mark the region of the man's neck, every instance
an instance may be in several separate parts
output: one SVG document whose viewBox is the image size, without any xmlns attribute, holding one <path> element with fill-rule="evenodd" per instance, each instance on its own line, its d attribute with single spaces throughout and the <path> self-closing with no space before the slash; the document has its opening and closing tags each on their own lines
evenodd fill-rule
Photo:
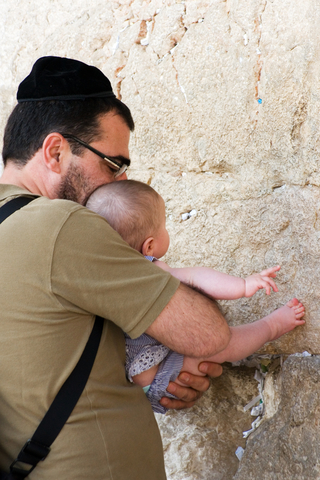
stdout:
<svg viewBox="0 0 320 480">
<path fill-rule="evenodd" d="M 2 175 L 0 179 L 0 183 L 3 184 L 8 184 L 15 185 L 20 187 L 31 191 L 26 184 L 27 182 L 25 181 L 23 173 L 22 174 L 23 169 L 17 168 L 14 164 L 10 163 L 8 163 L 5 167 Z M 33 192 L 36 193 L 38 192 Z"/>
<path fill-rule="evenodd" d="M 18 168 L 13 162 L 8 162 L 3 171 L 3 173 L 0 179 L 0 184 L 6 184 L 15 185 L 36 194 L 48 196 L 48 194 L 45 188 L 41 188 L 42 182 L 34 181 L 40 177 L 32 175 L 32 170 L 31 165 L 27 165 L 22 168 Z"/>
</svg>

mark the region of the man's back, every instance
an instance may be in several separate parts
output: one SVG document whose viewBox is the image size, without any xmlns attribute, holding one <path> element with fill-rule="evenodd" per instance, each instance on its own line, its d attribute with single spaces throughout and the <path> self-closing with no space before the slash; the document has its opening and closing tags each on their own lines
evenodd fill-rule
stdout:
<svg viewBox="0 0 320 480">
<path fill-rule="evenodd" d="M 63 382 L 73 369 L 82 352 L 92 328 L 95 313 L 114 321 L 106 321 L 97 357 L 85 390 L 67 423 L 52 446 L 52 450 L 45 461 L 37 466 L 30 479 L 52 480 L 57 478 L 80 479 L 140 479 L 161 480 L 165 478 L 160 437 L 150 406 L 141 389 L 127 383 L 124 370 L 125 355 L 122 328 L 134 337 L 146 329 L 155 310 L 159 310 L 176 289 L 176 282 L 153 268 L 145 286 L 138 274 L 149 268 L 146 261 L 124 244 L 103 219 L 72 202 L 39 197 L 0 225 L 0 253 L 1 325 L 0 348 L 1 374 L 0 379 L 0 460 L 2 468 L 7 468 L 27 439 L 31 437 Z M 0 186 L 0 206 L 6 196 L 22 193 L 17 187 Z M 138 293 L 149 290 L 151 281 L 153 300 Z M 128 290 L 132 301 L 126 306 Z"/>
</svg>

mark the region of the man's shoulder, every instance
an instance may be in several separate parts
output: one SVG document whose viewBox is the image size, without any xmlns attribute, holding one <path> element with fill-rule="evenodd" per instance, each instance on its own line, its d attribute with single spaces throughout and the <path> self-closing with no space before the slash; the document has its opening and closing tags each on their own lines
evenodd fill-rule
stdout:
<svg viewBox="0 0 320 480">
<path fill-rule="evenodd" d="M 50 212 L 52 215 L 64 213 L 69 214 L 80 211 L 86 211 L 87 208 L 75 202 L 67 200 L 61 199 L 50 199 L 41 195 L 40 197 L 35 198 L 35 203 L 33 204 L 39 206 L 43 209 L 46 209 L 50 215 Z"/>
<path fill-rule="evenodd" d="M 34 197 L 35 198 L 40 196 L 30 192 L 29 191 L 15 185 L 1 184 L 0 185 L 0 206 L 4 204 L 14 198 L 21 196 L 30 197 Z"/>
<path fill-rule="evenodd" d="M 34 222 L 38 223 L 39 221 L 47 223 L 49 222 L 63 224 L 69 217 L 78 218 L 80 222 L 84 222 L 83 217 L 97 216 L 97 215 L 78 203 L 72 201 L 61 199 L 50 199 L 44 196 L 34 194 L 29 191 L 14 185 L 8 185 L 0 184 L 0 207 L 14 198 L 22 196 L 34 198 L 34 200 L 24 207 L 24 211 L 29 213 L 27 221 L 32 223 Z"/>
</svg>

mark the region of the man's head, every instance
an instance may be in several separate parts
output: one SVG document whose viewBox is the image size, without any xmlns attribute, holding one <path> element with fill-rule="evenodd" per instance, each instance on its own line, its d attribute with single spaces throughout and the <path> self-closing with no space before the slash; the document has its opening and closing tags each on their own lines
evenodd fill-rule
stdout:
<svg viewBox="0 0 320 480">
<path fill-rule="evenodd" d="M 41 149 L 47 148 L 46 139 L 56 133 L 60 135 L 60 142 L 65 152 L 68 147 L 73 160 L 65 171 L 62 168 L 62 182 L 56 194 L 83 203 L 84 195 L 79 200 L 76 190 L 82 183 L 91 184 L 83 164 L 75 161 L 76 157 L 80 158 L 89 157 L 98 164 L 105 163 L 105 168 L 109 169 L 111 182 L 114 175 L 124 163 L 129 163 L 127 148 L 118 150 L 114 148 L 109 151 L 107 137 L 112 141 L 111 137 L 105 129 L 110 126 L 104 119 L 114 120 L 128 133 L 135 128 L 129 108 L 114 96 L 109 79 L 98 69 L 75 60 L 57 57 L 43 57 L 36 62 L 30 74 L 20 85 L 17 94 L 18 104 L 10 115 L 5 130 L 3 152 L 3 159 L 5 167 L 10 164 L 21 170 L 28 164 Z M 100 182 L 95 178 L 93 185 L 87 185 L 87 189 L 104 183 L 109 180 L 102 174 Z M 103 159 L 89 148 L 90 146 L 102 152 L 107 158 Z M 86 192 L 86 197 L 90 194 L 92 190 Z M 76 181 L 76 186 L 69 183 Z M 59 139 L 55 138 L 55 145 Z"/>
<path fill-rule="evenodd" d="M 144 254 L 160 258 L 165 254 L 169 246 L 169 236 L 165 226 L 166 219 L 165 212 L 165 205 L 161 196 L 150 186 L 141 182 L 131 180 L 121 181 L 102 186 L 95 190 L 88 200 L 86 206 L 105 218 L 113 229 L 117 231 L 126 242 L 133 248 Z"/>
</svg>

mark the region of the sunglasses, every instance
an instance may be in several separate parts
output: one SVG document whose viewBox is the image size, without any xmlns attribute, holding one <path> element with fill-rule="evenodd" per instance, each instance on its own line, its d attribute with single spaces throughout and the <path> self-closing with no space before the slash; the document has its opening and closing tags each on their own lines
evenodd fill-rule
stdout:
<svg viewBox="0 0 320 480">
<path fill-rule="evenodd" d="M 106 155 L 75 136 L 70 134 L 60 134 L 66 139 L 71 139 L 83 146 L 97 155 L 103 159 L 108 165 L 114 173 L 114 178 L 118 177 L 125 173 L 130 165 L 130 160 L 123 157 L 121 157 L 121 162 L 117 159 L 120 157 L 111 157 Z"/>
</svg>

